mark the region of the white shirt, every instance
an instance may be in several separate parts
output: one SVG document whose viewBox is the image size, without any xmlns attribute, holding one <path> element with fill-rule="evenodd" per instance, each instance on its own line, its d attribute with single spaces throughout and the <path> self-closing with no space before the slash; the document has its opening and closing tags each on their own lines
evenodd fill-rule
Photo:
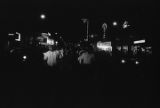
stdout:
<svg viewBox="0 0 160 108">
<path fill-rule="evenodd" d="M 43 53 L 44 55 L 44 60 L 47 60 L 47 64 L 50 66 L 56 65 L 57 63 L 57 57 L 59 52 L 57 50 L 55 51 L 50 51 Z"/>
<path fill-rule="evenodd" d="M 78 57 L 78 59 L 80 64 L 91 64 L 94 58 L 95 58 L 94 54 L 90 54 L 87 52 L 83 53 Z"/>
</svg>

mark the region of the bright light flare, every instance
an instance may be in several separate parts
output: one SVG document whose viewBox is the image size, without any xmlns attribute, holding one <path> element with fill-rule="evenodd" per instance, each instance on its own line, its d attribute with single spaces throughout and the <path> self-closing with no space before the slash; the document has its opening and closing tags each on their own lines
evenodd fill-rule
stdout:
<svg viewBox="0 0 160 108">
<path fill-rule="evenodd" d="M 139 63 L 139 61 L 135 61 L 135 64 L 138 65 Z"/>
<path fill-rule="evenodd" d="M 45 19 L 46 17 L 46 15 L 45 14 L 41 14 L 40 17 L 41 19 Z"/>
<path fill-rule="evenodd" d="M 126 62 L 123 58 L 121 61 L 122 64 L 126 63 Z"/>
<path fill-rule="evenodd" d="M 113 26 L 117 26 L 118 25 L 116 21 L 114 21 L 113 24 Z"/>
<path fill-rule="evenodd" d="M 28 58 L 27 57 L 25 54 L 23 57 L 23 61 L 24 61 Z"/>
</svg>

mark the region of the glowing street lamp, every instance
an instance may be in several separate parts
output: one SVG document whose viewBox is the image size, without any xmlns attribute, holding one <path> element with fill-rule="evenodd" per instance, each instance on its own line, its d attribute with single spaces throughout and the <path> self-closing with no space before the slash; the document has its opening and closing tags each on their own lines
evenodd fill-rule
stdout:
<svg viewBox="0 0 160 108">
<path fill-rule="evenodd" d="M 114 21 L 113 24 L 113 26 L 117 26 L 118 25 L 116 21 Z"/>
<path fill-rule="evenodd" d="M 135 64 L 138 65 L 139 63 L 139 61 L 135 61 Z"/>
<path fill-rule="evenodd" d="M 27 59 L 27 56 L 25 55 L 24 54 L 23 59 Z"/>
<path fill-rule="evenodd" d="M 23 55 L 23 61 L 26 61 L 27 60 L 27 56 L 25 55 Z"/>
<path fill-rule="evenodd" d="M 126 63 L 126 62 L 123 58 L 121 61 L 122 64 Z"/>
<path fill-rule="evenodd" d="M 41 14 L 40 17 L 42 20 L 46 19 L 46 15 L 45 14 Z"/>
</svg>

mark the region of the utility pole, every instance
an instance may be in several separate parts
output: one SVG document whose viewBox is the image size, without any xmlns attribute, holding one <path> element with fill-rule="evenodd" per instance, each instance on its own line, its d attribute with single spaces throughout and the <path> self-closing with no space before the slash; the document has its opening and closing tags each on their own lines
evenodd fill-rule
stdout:
<svg viewBox="0 0 160 108">
<path fill-rule="evenodd" d="M 107 27 L 107 23 L 103 23 L 102 25 L 103 33 L 103 39 L 106 39 L 106 33 Z"/>
<path fill-rule="evenodd" d="M 84 21 L 82 22 L 86 24 L 86 39 L 88 42 L 89 36 L 89 20 L 84 18 L 80 20 Z"/>
</svg>

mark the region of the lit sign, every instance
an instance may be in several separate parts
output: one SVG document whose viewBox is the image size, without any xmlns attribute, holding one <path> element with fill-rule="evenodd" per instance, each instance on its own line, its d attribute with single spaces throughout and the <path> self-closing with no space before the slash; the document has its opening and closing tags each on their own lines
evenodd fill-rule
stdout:
<svg viewBox="0 0 160 108">
<path fill-rule="evenodd" d="M 54 45 L 55 43 L 53 39 L 50 39 L 51 33 L 47 32 L 49 33 L 41 33 L 41 36 L 36 39 L 39 39 L 40 40 L 40 44 L 43 45 Z"/>
<path fill-rule="evenodd" d="M 7 34 L 10 36 L 14 36 L 12 37 L 17 41 L 21 41 L 21 34 L 17 32 L 15 34 L 11 33 Z"/>
<path fill-rule="evenodd" d="M 18 37 L 17 39 L 14 40 L 18 41 L 21 41 L 21 34 L 17 32 L 15 33 L 19 36 Z"/>
<path fill-rule="evenodd" d="M 107 51 L 112 51 L 112 49 L 111 42 L 97 42 L 97 47 L 102 50 Z"/>
<path fill-rule="evenodd" d="M 11 33 L 7 34 L 10 36 L 14 36 L 15 35 Z"/>
<path fill-rule="evenodd" d="M 145 43 L 145 40 L 137 40 L 139 41 L 134 41 L 134 44 Z"/>
<path fill-rule="evenodd" d="M 54 40 L 47 38 L 47 44 L 52 45 L 54 45 Z"/>
</svg>

